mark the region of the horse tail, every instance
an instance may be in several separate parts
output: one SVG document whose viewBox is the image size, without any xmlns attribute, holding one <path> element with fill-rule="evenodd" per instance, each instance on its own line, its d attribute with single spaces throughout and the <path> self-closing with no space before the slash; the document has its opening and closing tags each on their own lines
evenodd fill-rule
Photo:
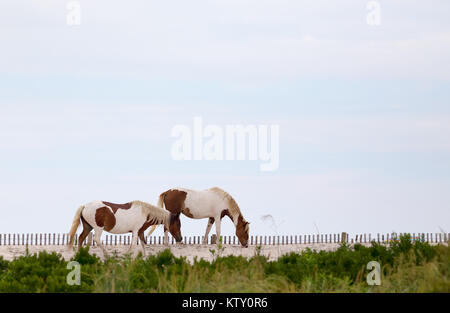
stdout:
<svg viewBox="0 0 450 313">
<path fill-rule="evenodd" d="M 166 193 L 165 192 L 161 194 L 160 194 L 157 204 L 158 207 L 163 208 L 164 208 L 164 198 Z M 150 230 L 147 235 L 148 236 L 149 236 L 154 232 L 158 225 L 152 225 L 151 229 Z"/>
<path fill-rule="evenodd" d="M 157 206 L 161 208 L 164 208 L 164 200 L 166 193 L 165 191 L 164 193 L 160 194 L 158 201 Z"/>
<path fill-rule="evenodd" d="M 86 206 L 82 205 L 77 210 L 75 214 L 71 229 L 70 230 L 69 235 L 69 239 L 68 248 L 71 249 L 73 245 L 75 235 L 76 231 L 77 230 L 80 223 L 80 220 L 82 211 L 85 207 Z"/>
</svg>

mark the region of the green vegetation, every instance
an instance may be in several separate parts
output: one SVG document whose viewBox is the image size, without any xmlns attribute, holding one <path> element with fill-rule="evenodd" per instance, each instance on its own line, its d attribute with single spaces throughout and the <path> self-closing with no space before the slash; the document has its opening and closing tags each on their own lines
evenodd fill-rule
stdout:
<svg viewBox="0 0 450 313">
<path fill-rule="evenodd" d="M 353 248 L 343 244 L 338 250 L 331 252 L 306 250 L 300 254 L 292 253 L 284 256 L 275 261 L 270 261 L 258 254 L 248 260 L 243 257 L 229 256 L 223 257 L 214 250 L 214 261 L 196 260 L 191 264 L 184 258 L 176 258 L 167 250 L 147 258 L 112 257 L 102 262 L 98 257 L 89 254 L 88 248 L 82 249 L 73 259 L 81 264 L 81 285 L 72 286 L 66 283 L 66 276 L 71 271 L 67 267 L 68 262 L 64 261 L 60 254 L 43 252 L 33 255 L 27 255 L 8 262 L 0 258 L 0 292 L 446 292 L 450 292 L 450 248 L 446 245 L 431 246 L 427 243 L 419 242 L 412 242 L 407 235 L 388 247 L 374 243 L 369 247 L 356 244 Z M 369 271 L 366 266 L 369 261 L 378 261 L 381 266 L 381 285 L 369 286 L 365 280 Z"/>
</svg>

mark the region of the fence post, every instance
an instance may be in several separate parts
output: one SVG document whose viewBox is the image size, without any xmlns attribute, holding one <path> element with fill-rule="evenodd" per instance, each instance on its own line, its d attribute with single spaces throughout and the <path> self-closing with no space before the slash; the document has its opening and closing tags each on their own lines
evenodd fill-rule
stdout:
<svg viewBox="0 0 450 313">
<path fill-rule="evenodd" d="M 343 243 L 347 242 L 347 238 L 348 234 L 346 232 L 342 232 L 341 239 L 341 243 Z"/>
</svg>

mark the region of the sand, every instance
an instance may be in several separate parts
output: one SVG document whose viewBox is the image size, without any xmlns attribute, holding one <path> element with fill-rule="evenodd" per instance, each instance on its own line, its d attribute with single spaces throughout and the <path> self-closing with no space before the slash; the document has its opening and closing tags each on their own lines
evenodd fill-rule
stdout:
<svg viewBox="0 0 450 313">
<path fill-rule="evenodd" d="M 187 261 L 192 262 L 194 258 L 212 261 L 216 255 L 224 256 L 231 255 L 239 256 L 240 255 L 248 258 L 257 254 L 258 250 L 260 254 L 266 256 L 270 260 L 274 260 L 285 254 L 292 252 L 300 252 L 308 248 L 319 251 L 324 250 L 328 251 L 335 250 L 339 247 L 339 243 L 316 243 L 314 244 L 280 245 L 263 245 L 258 248 L 255 246 L 249 246 L 247 249 L 237 245 L 223 245 L 223 249 L 219 251 L 217 245 L 183 245 L 171 245 L 167 246 L 161 245 L 150 245 L 146 246 L 146 255 L 153 255 L 168 248 L 177 257 L 181 256 L 186 257 Z M 68 250 L 66 246 L 56 245 L 49 245 L 47 246 L 29 246 L 28 249 L 30 254 L 38 253 L 39 251 L 56 252 L 62 255 L 65 260 L 71 259 L 74 255 L 75 251 Z M 26 246 L 0 246 L 0 255 L 6 260 L 12 260 L 17 257 L 24 256 L 26 252 Z M 128 252 L 129 246 L 120 245 L 122 246 L 107 246 L 106 249 L 110 255 L 114 254 L 123 255 Z M 89 251 L 103 259 L 105 258 L 100 248 L 96 246 L 91 246 Z M 143 249 L 139 245 L 139 248 L 135 248 L 135 254 Z M 214 255 L 210 250 L 215 250 Z"/>
</svg>

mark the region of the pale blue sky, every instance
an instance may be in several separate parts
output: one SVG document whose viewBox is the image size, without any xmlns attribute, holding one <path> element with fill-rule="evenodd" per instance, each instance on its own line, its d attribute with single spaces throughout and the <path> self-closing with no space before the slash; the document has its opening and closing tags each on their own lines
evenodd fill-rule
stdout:
<svg viewBox="0 0 450 313">
<path fill-rule="evenodd" d="M 366 1 L 233 1 L 81 1 L 81 26 L 66 26 L 66 2 L 53 0 L 3 0 L 0 5 L 0 193 L 1 207 L 0 232 L 67 232 L 76 208 L 81 204 L 95 199 L 122 202 L 138 199 L 155 203 L 160 192 L 175 186 L 200 189 L 219 186 L 234 195 L 255 234 L 272 234 L 273 230 L 260 217 L 271 213 L 280 225 L 279 234 L 304 234 L 320 232 L 438 232 L 440 227 L 448 232 L 450 228 L 450 20 L 450 1 L 380 1 L 382 12 L 381 26 L 373 27 L 366 24 Z M 170 154 L 172 142 L 171 129 L 176 124 L 192 125 L 194 116 L 201 116 L 206 124 L 280 124 L 280 168 L 272 173 L 259 172 L 259 161 L 173 161 Z M 195 221 L 183 218 L 183 235 L 198 235 L 204 232 L 206 220 Z M 224 234 L 233 234 L 231 222 L 224 222 Z"/>
</svg>

